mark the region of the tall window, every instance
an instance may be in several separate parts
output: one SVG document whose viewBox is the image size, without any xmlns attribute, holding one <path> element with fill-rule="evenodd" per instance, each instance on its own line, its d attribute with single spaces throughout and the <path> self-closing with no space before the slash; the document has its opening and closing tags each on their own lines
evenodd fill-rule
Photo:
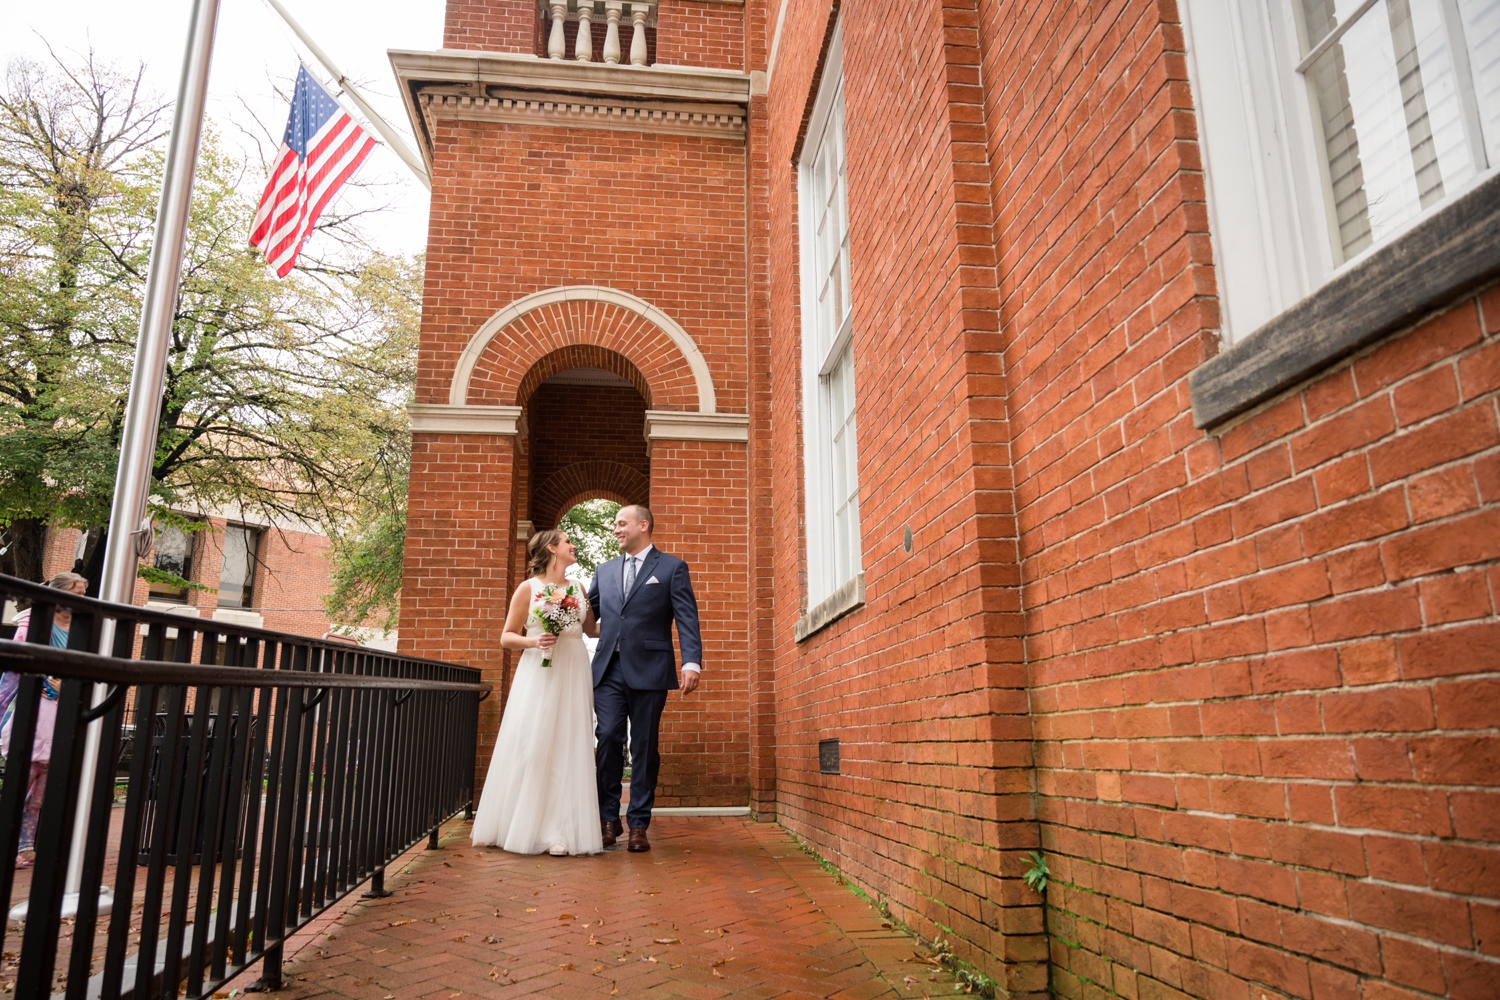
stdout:
<svg viewBox="0 0 1500 1000">
<path fill-rule="evenodd" d="M 818 603 L 861 571 L 857 443 L 845 151 L 844 98 L 841 65 L 841 31 L 836 30 L 799 166 L 799 199 L 801 207 L 803 315 L 804 427 L 810 604 Z"/>
<path fill-rule="evenodd" d="M 219 584 L 217 606 L 229 608 L 249 608 L 253 606 L 253 589 L 260 532 L 248 526 L 231 524 L 225 527 L 223 538 L 223 562 Z"/>
<path fill-rule="evenodd" d="M 1333 272 L 1395 235 L 1500 164 L 1500 0 L 1186 0 L 1188 30 L 1227 331 L 1240 339 L 1321 285 Z"/>
<path fill-rule="evenodd" d="M 186 581 L 192 581 L 196 534 L 192 532 L 185 532 L 173 525 L 162 525 L 158 530 L 153 551 L 153 565 L 156 569 Z M 151 582 L 148 586 L 151 599 L 172 602 L 187 602 L 188 590 L 167 582 Z"/>
</svg>

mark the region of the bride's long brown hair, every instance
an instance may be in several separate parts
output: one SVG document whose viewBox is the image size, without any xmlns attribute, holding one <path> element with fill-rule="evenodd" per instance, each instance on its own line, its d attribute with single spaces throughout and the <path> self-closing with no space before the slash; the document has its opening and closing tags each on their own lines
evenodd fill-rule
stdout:
<svg viewBox="0 0 1500 1000">
<path fill-rule="evenodd" d="M 553 529 L 547 529 L 533 533 L 528 543 L 528 575 L 539 578 L 546 570 L 552 557 L 550 549 L 563 539 L 564 532 Z"/>
</svg>

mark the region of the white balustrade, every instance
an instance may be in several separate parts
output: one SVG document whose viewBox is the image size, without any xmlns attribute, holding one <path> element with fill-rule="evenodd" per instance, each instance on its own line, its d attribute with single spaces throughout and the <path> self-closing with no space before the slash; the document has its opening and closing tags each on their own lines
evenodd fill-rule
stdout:
<svg viewBox="0 0 1500 1000">
<path fill-rule="evenodd" d="M 557 60 L 563 59 L 566 47 L 565 43 L 564 26 L 568 5 L 566 0 L 554 0 L 550 3 L 551 23 L 548 45 L 548 55 L 550 59 Z"/>
<path fill-rule="evenodd" d="M 607 23 L 606 32 L 606 37 L 603 49 L 603 61 L 609 65 L 615 65 L 619 63 L 621 54 L 619 35 L 619 23 L 623 5 L 623 0 L 605 0 L 605 10 Z"/>
<path fill-rule="evenodd" d="M 606 21 L 606 33 L 601 55 L 604 64 L 617 65 L 621 62 L 622 50 L 620 35 L 620 22 L 628 5 L 632 30 L 628 61 L 634 66 L 648 66 L 647 27 L 656 6 L 655 0 L 640 3 L 633 0 L 545 0 L 546 10 L 550 18 L 547 52 L 548 58 L 559 61 L 566 58 L 566 42 L 564 26 L 572 10 L 578 25 L 573 57 L 578 62 L 594 62 L 592 23 L 597 9 L 602 5 Z"/>
<path fill-rule="evenodd" d="M 575 48 L 575 60 L 582 62 L 591 62 L 593 53 L 592 20 L 595 0 L 576 0 L 577 5 L 578 25 Z"/>
</svg>

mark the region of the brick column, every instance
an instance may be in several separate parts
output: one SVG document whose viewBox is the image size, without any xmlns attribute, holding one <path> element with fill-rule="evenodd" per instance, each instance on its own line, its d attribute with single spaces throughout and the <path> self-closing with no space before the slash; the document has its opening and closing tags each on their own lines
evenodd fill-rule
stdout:
<svg viewBox="0 0 1500 1000">
<path fill-rule="evenodd" d="M 748 455 L 745 443 L 724 441 L 660 441 L 654 441 L 651 458 L 651 508 L 658 522 L 653 539 L 662 550 L 688 561 L 699 605 L 704 664 L 702 686 L 692 695 L 671 694 L 663 717 L 661 743 L 662 767 L 657 803 L 663 806 L 743 806 L 749 801 L 750 665 L 748 641 L 749 548 L 748 541 Z"/>
<path fill-rule="evenodd" d="M 496 685 L 496 693 L 482 703 L 476 758 L 477 788 L 482 786 L 499 723 L 505 657 L 500 642 L 508 599 L 514 582 L 511 571 L 515 514 L 513 501 L 514 437 L 500 434 L 415 433 L 413 439 L 404 561 L 399 651 L 479 668 L 485 681 Z"/>
</svg>

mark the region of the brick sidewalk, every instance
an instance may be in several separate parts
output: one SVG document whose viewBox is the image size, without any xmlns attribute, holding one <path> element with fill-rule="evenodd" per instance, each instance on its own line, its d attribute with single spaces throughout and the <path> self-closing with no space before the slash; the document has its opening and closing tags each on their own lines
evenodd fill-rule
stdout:
<svg viewBox="0 0 1500 1000">
<path fill-rule="evenodd" d="M 457 820 L 442 829 L 442 851 L 422 852 L 386 883 L 397 894 L 385 901 L 360 903 L 287 963 L 282 1000 L 334 997 L 367 998 L 549 997 L 561 1000 L 583 996 L 729 998 L 840 998 L 950 996 L 959 990 L 949 972 L 914 959 L 925 951 L 804 853 L 780 827 L 739 819 L 660 817 L 652 826 L 653 851 L 632 855 L 622 848 L 594 858 L 525 857 L 468 846 L 468 824 Z"/>
</svg>

